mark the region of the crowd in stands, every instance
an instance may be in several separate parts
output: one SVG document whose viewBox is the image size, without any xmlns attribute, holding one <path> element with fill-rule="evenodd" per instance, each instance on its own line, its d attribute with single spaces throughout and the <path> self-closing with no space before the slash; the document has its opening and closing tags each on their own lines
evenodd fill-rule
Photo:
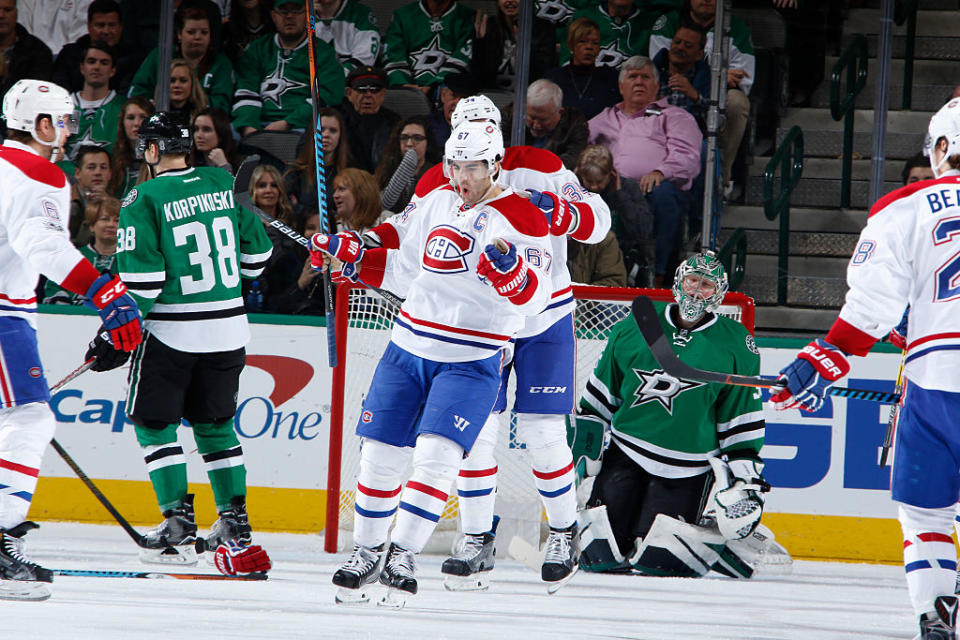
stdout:
<svg viewBox="0 0 960 640">
<path fill-rule="evenodd" d="M 322 176 L 329 229 L 363 229 L 406 207 L 418 179 L 441 159 L 454 107 L 466 95 L 512 92 L 517 74 L 519 0 L 491 0 L 487 12 L 453 0 L 408 0 L 394 11 L 389 24 L 380 24 L 374 12 L 359 0 L 317 0 L 317 66 L 323 163 L 320 173 L 315 168 L 306 9 L 300 0 L 175 0 L 172 61 L 164 78 L 158 77 L 158 4 L 127 0 L 82 0 L 72 3 L 74 14 L 48 24 L 31 15 L 33 35 L 18 17 L 17 0 L 0 0 L 0 94 L 19 78 L 52 79 L 72 92 L 80 125 L 60 165 L 75 187 L 70 229 L 75 243 L 107 257 L 113 205 L 148 175 L 133 152 L 138 126 L 154 111 L 161 84 L 167 82 L 171 113 L 194 135 L 189 164 L 235 172 L 245 154 L 259 152 L 264 160 L 250 187 L 258 206 L 299 230 L 319 229 L 317 175 Z M 535 0 L 524 116 L 525 144 L 553 151 L 588 189 L 599 192 L 614 212 L 613 231 L 601 245 L 569 247 L 574 281 L 605 285 L 666 286 L 686 242 L 699 230 L 715 1 L 711 0 Z M 324 305 L 305 253 L 283 237 L 273 236 L 276 252 L 257 289 L 253 310 L 320 314 Z M 733 15 L 727 79 L 727 119 L 720 133 L 723 187 L 732 190 L 731 168 L 747 123 L 755 66 L 750 34 L 745 24 Z M 430 114 L 399 113 L 384 106 L 389 91 L 420 91 L 430 106 Z M 513 111 L 512 104 L 504 109 L 504 138 L 509 141 Z M 262 141 L 279 137 L 290 153 L 285 156 Z M 43 297 L 50 302 L 76 302 L 53 292 Z"/>
</svg>

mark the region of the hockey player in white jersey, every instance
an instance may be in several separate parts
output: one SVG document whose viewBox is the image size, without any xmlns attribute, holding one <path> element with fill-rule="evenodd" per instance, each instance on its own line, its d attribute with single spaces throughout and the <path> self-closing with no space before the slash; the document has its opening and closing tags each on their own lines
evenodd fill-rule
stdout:
<svg viewBox="0 0 960 640">
<path fill-rule="evenodd" d="M 539 314 L 548 303 L 552 289 L 542 266 L 550 250 L 549 229 L 543 214 L 526 199 L 494 182 L 504 154 L 500 130 L 492 124 L 466 122 L 455 128 L 445 147 L 444 170 L 451 183 L 407 207 L 410 222 L 397 249 L 364 249 L 357 234 L 313 235 L 313 247 L 344 262 L 343 276 L 352 273 L 366 283 L 406 295 L 392 331 L 391 340 L 375 372 L 356 431 L 363 438 L 355 510 L 354 553 L 333 578 L 339 601 L 365 601 L 364 587 L 378 579 L 391 589 L 384 604 L 400 604 L 394 597 L 417 592 L 414 562 L 437 524 L 465 453 L 470 452 L 498 395 L 502 362 L 526 316 Z M 383 549 L 394 513 L 398 514 L 388 550 Z M 401 479 L 412 458 L 413 474 L 401 491 Z"/>
<path fill-rule="evenodd" d="M 42 456 L 55 431 L 55 418 L 48 404 L 50 396 L 39 355 L 36 333 L 36 300 L 34 291 L 41 273 L 67 290 L 85 296 L 87 305 L 98 311 L 103 323 L 103 336 L 93 342 L 88 357 L 96 355 L 95 370 L 106 360 L 124 359 L 141 341 L 140 313 L 119 278 L 98 272 L 68 240 L 69 185 L 63 172 L 49 160 L 62 156 L 64 143 L 76 125 L 69 93 L 53 83 L 20 79 L 5 95 L 2 108 L 9 135 L 0 147 L 0 363 L 0 599 L 47 599 L 53 572 L 31 561 L 25 550 L 25 535 L 38 526 L 26 519 L 37 482 Z"/>
<path fill-rule="evenodd" d="M 486 588 L 486 576 L 494 565 L 492 528 L 498 466 L 494 454 L 502 412 L 507 409 L 506 389 L 511 368 L 517 376 L 516 401 L 518 439 L 524 442 L 532 463 L 535 484 L 545 508 L 550 529 L 541 576 L 544 581 L 556 582 L 570 576 L 578 557 L 577 520 L 573 459 L 566 441 L 565 415 L 573 413 L 575 401 L 575 342 L 573 328 L 574 299 L 566 263 L 568 236 L 587 245 L 602 241 L 610 227 L 610 211 L 600 196 L 583 189 L 575 175 L 564 167 L 559 157 L 551 152 L 528 146 L 507 147 L 502 167 L 495 181 L 529 194 L 533 203 L 549 212 L 551 250 L 543 266 L 550 276 L 553 289 L 550 302 L 542 313 L 528 318 L 517 339 L 513 360 L 504 370 L 500 396 L 470 456 L 464 460 L 458 479 L 459 513 L 464 534 L 456 551 L 441 567 L 450 589 Z M 499 130 L 502 114 L 488 97 L 480 95 L 460 100 L 451 118 L 454 126 L 465 121 L 493 123 Z M 416 212 L 406 211 L 367 232 L 374 242 L 393 247 L 405 232 L 405 226 Z M 438 166 L 428 170 L 417 185 L 414 201 L 444 184 Z M 547 388 L 553 393 L 538 393 Z"/>
<path fill-rule="evenodd" d="M 881 198 L 873 206 L 847 270 L 849 288 L 843 308 L 826 337 L 812 342 L 780 374 L 788 388 L 773 397 L 778 409 L 798 407 L 812 412 L 821 406 L 828 388 L 849 371 L 848 355 L 866 356 L 873 344 L 899 322 L 905 305 L 909 305 L 906 364 L 904 374 L 907 385 L 899 417 L 891 482 L 892 498 L 899 503 L 899 516 L 904 538 L 904 561 L 908 588 L 923 640 L 953 640 L 956 636 L 956 553 L 951 534 L 960 486 L 960 344 L 960 167 L 960 99 L 952 99 L 930 119 L 926 147 L 936 179 L 910 184 Z"/>
</svg>

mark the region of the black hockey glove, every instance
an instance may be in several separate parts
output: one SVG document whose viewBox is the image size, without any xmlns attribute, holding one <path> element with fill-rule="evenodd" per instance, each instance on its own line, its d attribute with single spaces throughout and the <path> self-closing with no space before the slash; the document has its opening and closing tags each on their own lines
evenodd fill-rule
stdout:
<svg viewBox="0 0 960 640">
<path fill-rule="evenodd" d="M 92 371 L 102 372 L 111 370 L 119 367 L 125 364 L 128 360 L 130 356 L 130 352 L 116 349 L 110 341 L 109 333 L 101 327 L 94 339 L 89 344 L 88 349 L 84 357 L 85 362 L 91 358 L 95 358 L 95 361 L 91 367 Z"/>
</svg>

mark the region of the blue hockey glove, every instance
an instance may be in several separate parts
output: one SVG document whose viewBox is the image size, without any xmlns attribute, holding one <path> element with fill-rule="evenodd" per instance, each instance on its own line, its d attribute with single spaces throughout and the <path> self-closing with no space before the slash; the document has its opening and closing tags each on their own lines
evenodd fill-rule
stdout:
<svg viewBox="0 0 960 640">
<path fill-rule="evenodd" d="M 103 328 L 109 333 L 110 341 L 115 348 L 125 351 L 133 351 L 142 341 L 141 318 L 137 304 L 127 292 L 125 285 L 119 278 L 108 273 L 104 273 L 92 283 L 85 295 L 85 305 L 98 311 L 103 323 Z"/>
<path fill-rule="evenodd" d="M 809 344 L 800 352 L 795 360 L 782 370 L 778 381 L 786 387 L 771 398 L 776 410 L 783 410 L 797 407 L 807 411 L 816 411 L 820 409 L 830 386 L 849 372 L 850 366 L 843 351 L 819 338 Z"/>
<path fill-rule="evenodd" d="M 907 347 L 907 338 L 909 311 L 909 305 L 905 310 L 900 322 L 892 329 L 888 337 L 889 341 L 897 347 L 904 351 Z"/>
<path fill-rule="evenodd" d="M 549 225 L 551 235 L 558 236 L 567 235 L 575 225 L 577 218 L 577 212 L 575 206 L 551 192 L 542 192 L 531 189 L 527 189 L 530 195 L 530 202 L 544 211 Z"/>
</svg>

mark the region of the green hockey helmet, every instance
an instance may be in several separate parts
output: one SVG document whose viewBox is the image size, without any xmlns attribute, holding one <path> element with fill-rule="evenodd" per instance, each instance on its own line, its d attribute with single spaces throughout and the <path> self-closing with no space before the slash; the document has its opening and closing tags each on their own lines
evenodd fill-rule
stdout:
<svg viewBox="0 0 960 640">
<path fill-rule="evenodd" d="M 728 278 L 724 268 L 713 252 L 709 251 L 689 257 L 679 265 L 676 272 L 672 291 L 678 304 L 681 318 L 688 322 L 696 322 L 706 313 L 718 309 L 729 287 Z M 709 285 L 704 287 L 705 281 L 713 284 L 711 292 Z"/>
</svg>

